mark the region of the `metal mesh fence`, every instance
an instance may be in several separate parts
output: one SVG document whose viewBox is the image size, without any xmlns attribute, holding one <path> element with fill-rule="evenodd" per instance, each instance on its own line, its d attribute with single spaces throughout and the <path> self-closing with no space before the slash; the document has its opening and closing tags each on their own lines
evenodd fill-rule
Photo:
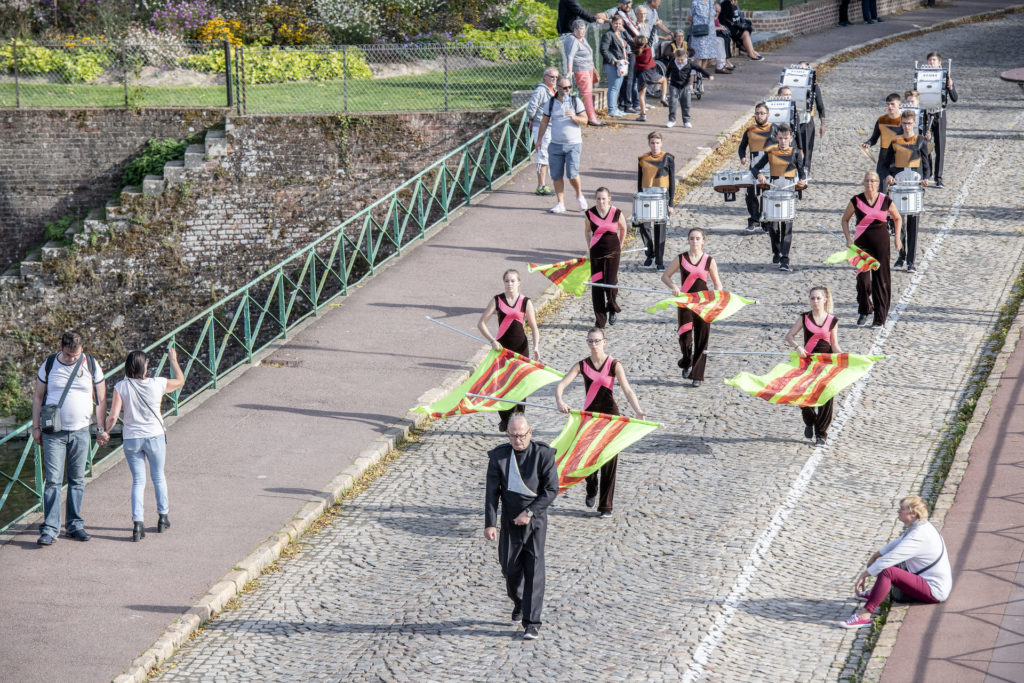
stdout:
<svg viewBox="0 0 1024 683">
<path fill-rule="evenodd" d="M 546 65 L 560 64 L 559 41 L 546 39 L 528 43 L 329 46 L 310 48 L 234 47 L 222 44 L 125 40 L 114 42 L 53 43 L 12 41 L 0 45 L 0 108 L 195 106 L 238 108 L 239 113 L 309 113 L 405 111 L 506 108 L 513 104 L 515 91 L 532 89 Z"/>
</svg>

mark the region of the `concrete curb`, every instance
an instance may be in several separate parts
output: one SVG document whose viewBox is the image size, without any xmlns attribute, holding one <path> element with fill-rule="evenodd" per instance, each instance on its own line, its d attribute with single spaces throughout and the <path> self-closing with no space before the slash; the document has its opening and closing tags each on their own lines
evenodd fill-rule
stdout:
<svg viewBox="0 0 1024 683">
<path fill-rule="evenodd" d="M 285 546 L 297 540 L 324 511 L 343 497 L 369 468 L 407 440 L 410 432 L 431 420 L 425 414 L 408 412 L 405 417 L 392 425 L 327 485 L 321 496 L 306 503 L 289 523 L 256 548 L 204 594 L 191 609 L 174 621 L 152 645 L 131 663 L 125 671 L 113 679 L 114 683 L 141 683 L 148 680 L 150 670 L 166 661 L 207 622 L 221 612 L 226 604 L 250 581 L 259 577 L 265 568 L 277 560 Z M 847 55 L 970 22 L 982 21 L 1024 10 L 1024 3 L 998 10 L 961 17 L 930 26 L 894 34 L 834 52 L 814 62 L 813 67 L 836 61 Z M 939 517 L 939 504 L 944 505 L 940 520 L 949 508 L 966 467 L 967 454 L 984 419 L 977 410 L 958 450 L 935 511 Z M 891 647 L 906 607 L 892 609 L 869 662 L 869 670 L 878 658 L 882 664 L 874 666 L 880 673 Z M 463 382 L 473 371 L 469 369 L 450 373 L 439 386 L 424 393 L 420 398 L 419 403 L 432 402 Z M 698 155 L 677 172 L 677 177 L 685 178 L 696 171 L 719 146 L 720 142 L 710 147 L 701 147 Z M 550 284 L 536 302 L 538 316 L 550 304 L 564 295 L 556 285 Z M 752 106 L 719 136 L 720 141 L 727 140 L 746 125 L 753 114 Z M 1008 338 L 992 370 L 1001 374 L 1016 343 L 1015 336 L 1013 342 Z M 425 238 L 410 245 L 405 253 L 424 242 L 470 207 L 465 206 L 451 213 L 449 220 L 428 232 Z M 979 400 L 979 407 L 987 414 L 995 390 L 990 381 Z M 530 159 L 513 168 L 507 176 L 492 186 L 492 192 L 510 181 Z M 1024 320 L 1024 310 L 1014 322 L 1009 334 L 1019 336 Z M 472 369 L 488 352 L 486 345 L 468 361 Z M 388 267 L 400 261 L 400 257 L 383 266 Z M 303 323 L 303 327 L 318 318 L 314 317 Z M 276 345 L 260 357 L 277 349 Z M 883 647 L 883 637 L 889 644 Z"/>
</svg>

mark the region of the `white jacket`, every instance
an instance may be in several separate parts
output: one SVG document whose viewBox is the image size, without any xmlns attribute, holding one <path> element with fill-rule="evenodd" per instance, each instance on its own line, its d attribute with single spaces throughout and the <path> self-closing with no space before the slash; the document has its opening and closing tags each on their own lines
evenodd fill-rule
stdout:
<svg viewBox="0 0 1024 683">
<path fill-rule="evenodd" d="M 866 569 L 872 576 L 876 576 L 884 569 L 904 562 L 907 570 L 916 573 L 932 564 L 929 569 L 919 575 L 929 584 L 933 598 L 941 602 L 946 600 L 952 588 L 952 576 L 948 553 L 940 534 L 928 520 L 919 520 L 907 527 L 903 534 L 879 549 L 881 557 Z"/>
</svg>

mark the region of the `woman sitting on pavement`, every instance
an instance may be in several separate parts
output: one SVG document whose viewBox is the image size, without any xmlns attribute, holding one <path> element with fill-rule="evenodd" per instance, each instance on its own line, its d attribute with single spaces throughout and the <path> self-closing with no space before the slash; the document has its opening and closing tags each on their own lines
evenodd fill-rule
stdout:
<svg viewBox="0 0 1024 683">
<path fill-rule="evenodd" d="M 164 472 L 166 449 L 165 431 L 160 409 L 162 396 L 184 386 L 184 376 L 177 360 L 176 348 L 169 348 L 168 359 L 173 374 L 173 378 L 147 377 L 149 359 L 145 352 L 136 350 L 129 353 L 125 362 L 125 378 L 116 384 L 106 423 L 107 433 L 115 424 L 124 406 L 123 449 L 133 480 L 131 499 L 133 526 L 133 541 L 138 541 L 145 537 L 143 496 L 145 487 L 147 459 L 157 500 L 158 532 L 170 527 L 167 488 Z"/>
<path fill-rule="evenodd" d="M 952 586 L 952 572 L 943 539 L 928 519 L 929 513 L 924 501 L 919 496 L 907 496 L 900 501 L 898 517 L 905 527 L 902 534 L 871 555 L 866 568 L 859 573 L 855 585 L 856 598 L 867 601 L 864 607 L 839 624 L 845 628 L 861 628 L 872 624 L 872 614 L 892 589 L 893 600 L 899 602 L 939 603 L 948 599 Z M 875 576 L 875 583 L 869 591 L 865 589 L 866 578 Z"/>
<path fill-rule="evenodd" d="M 765 59 L 754 48 L 751 36 L 752 26 L 751 21 L 744 16 L 737 3 L 731 0 L 721 0 L 721 10 L 718 18 L 722 24 L 729 29 L 733 41 L 741 46 L 751 60 L 758 61 Z"/>
<path fill-rule="evenodd" d="M 572 75 L 574 79 L 586 111 L 589 125 L 594 126 L 605 126 L 597 117 L 593 102 L 593 88 L 599 81 L 599 75 L 595 68 L 593 52 L 585 38 L 587 29 L 587 23 L 580 19 L 576 19 L 572 24 L 573 34 L 566 34 L 564 41 L 564 52 L 566 56 L 566 64 L 563 73 Z"/>
<path fill-rule="evenodd" d="M 621 117 L 625 115 L 618 107 L 619 92 L 628 71 L 630 49 L 627 37 L 624 30 L 624 22 L 621 16 L 616 15 L 612 20 L 610 30 L 606 31 L 601 39 L 600 50 L 604 64 L 605 73 L 608 84 L 607 97 L 608 107 L 610 116 Z"/>
</svg>

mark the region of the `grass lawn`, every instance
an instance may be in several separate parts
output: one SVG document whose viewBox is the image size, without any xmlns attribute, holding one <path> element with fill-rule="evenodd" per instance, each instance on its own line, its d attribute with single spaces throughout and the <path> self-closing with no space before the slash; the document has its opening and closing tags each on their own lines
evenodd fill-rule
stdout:
<svg viewBox="0 0 1024 683">
<path fill-rule="evenodd" d="M 442 71 L 427 74 L 360 81 L 333 81 L 251 85 L 246 87 L 246 104 L 248 113 L 305 113 L 346 111 L 365 111 L 395 111 L 440 110 L 445 108 L 445 78 Z M 521 62 L 491 67 L 480 67 L 448 72 L 448 109 L 496 109 L 510 106 L 511 91 L 532 89 L 545 65 L 538 59 L 536 63 Z M 20 101 L 22 107 L 123 107 L 125 100 L 124 88 L 120 86 L 40 84 L 20 84 Z M 175 106 L 220 107 L 226 104 L 225 86 L 203 87 L 129 87 L 129 94 L 136 106 Z M 1 83 L 0 88 L 0 108 L 14 108 L 15 90 L 13 83 Z"/>
</svg>

